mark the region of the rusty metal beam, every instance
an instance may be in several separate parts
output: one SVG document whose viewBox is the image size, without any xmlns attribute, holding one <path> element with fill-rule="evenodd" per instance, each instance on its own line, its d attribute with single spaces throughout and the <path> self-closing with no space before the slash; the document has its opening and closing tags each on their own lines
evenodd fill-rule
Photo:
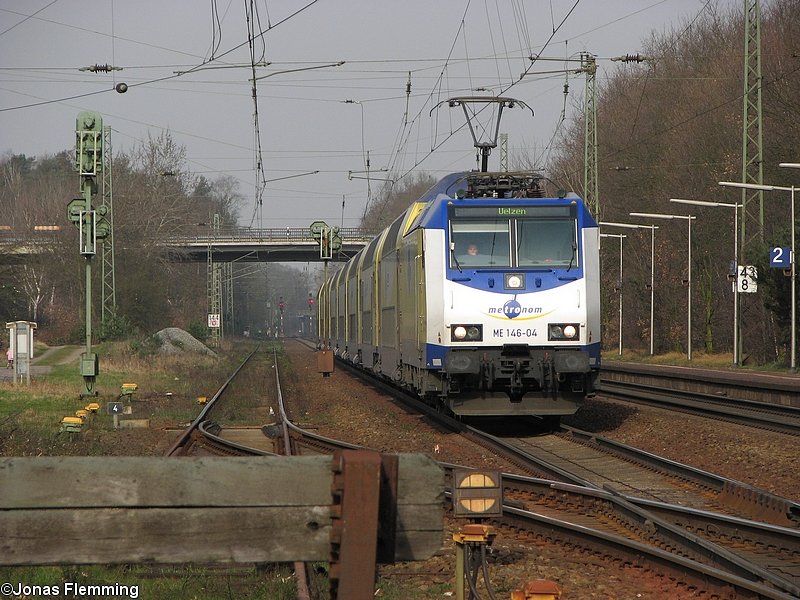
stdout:
<svg viewBox="0 0 800 600">
<path fill-rule="evenodd" d="M 332 467 L 334 475 L 332 486 L 333 503 L 331 509 L 332 518 L 330 573 L 331 599 L 366 600 L 374 597 L 375 574 L 377 553 L 377 535 L 379 523 L 379 508 L 381 481 L 381 458 L 379 453 L 363 450 L 341 450 L 334 454 Z"/>
</svg>

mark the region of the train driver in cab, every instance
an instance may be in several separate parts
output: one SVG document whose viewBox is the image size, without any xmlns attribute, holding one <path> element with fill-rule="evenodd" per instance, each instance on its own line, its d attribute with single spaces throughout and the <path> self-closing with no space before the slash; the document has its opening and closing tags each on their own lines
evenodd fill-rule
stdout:
<svg viewBox="0 0 800 600">
<path fill-rule="evenodd" d="M 469 243 L 466 248 L 466 253 L 460 256 L 460 262 L 466 265 L 475 265 L 480 262 L 478 245 L 475 243 Z"/>
</svg>

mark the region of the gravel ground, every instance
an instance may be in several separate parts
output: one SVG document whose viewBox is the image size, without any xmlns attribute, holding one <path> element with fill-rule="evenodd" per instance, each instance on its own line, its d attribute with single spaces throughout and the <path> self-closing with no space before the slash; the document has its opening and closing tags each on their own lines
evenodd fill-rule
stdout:
<svg viewBox="0 0 800 600">
<path fill-rule="evenodd" d="M 635 408 L 597 398 L 588 402 L 575 416 L 563 419 L 564 423 L 630 444 L 706 470 L 722 474 L 792 499 L 800 499 L 800 484 L 792 474 L 797 440 L 787 436 L 650 408 Z M 506 462 L 452 433 L 424 426 L 424 416 L 411 414 L 387 400 L 386 396 L 338 369 L 327 379 L 318 374 L 312 350 L 287 340 L 286 349 L 292 368 L 281 383 L 294 420 L 325 435 L 386 452 L 427 452 L 437 460 L 478 467 L 512 470 Z M 496 598 L 505 598 L 534 578 L 553 580 L 561 587 L 563 599 L 672 599 L 704 597 L 660 581 L 658 577 L 634 565 L 609 566 L 608 561 L 584 552 L 555 547 L 539 539 L 521 545 L 500 529 L 492 548 L 490 575 Z M 387 590 L 403 589 L 397 597 L 420 600 L 452 597 L 454 564 L 452 534 L 461 524 L 448 518 L 442 552 L 428 561 L 381 566 L 378 598 Z"/>
</svg>

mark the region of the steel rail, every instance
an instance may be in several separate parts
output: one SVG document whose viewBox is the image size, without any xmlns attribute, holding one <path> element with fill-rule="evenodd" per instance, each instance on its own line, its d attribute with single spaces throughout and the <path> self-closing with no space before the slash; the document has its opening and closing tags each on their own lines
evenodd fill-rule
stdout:
<svg viewBox="0 0 800 600">
<path fill-rule="evenodd" d="M 544 498 L 555 496 L 571 498 L 566 504 L 597 510 L 600 504 L 605 505 L 608 512 L 622 518 L 631 528 L 642 532 L 661 543 L 704 564 L 753 582 L 766 582 L 780 590 L 800 596 L 799 578 L 785 575 L 792 572 L 800 551 L 800 530 L 782 527 L 662 502 L 627 497 L 610 490 L 603 490 L 510 474 L 503 474 L 504 494 L 522 492 Z M 761 551 L 769 560 L 769 569 L 753 558 L 754 552 L 748 554 L 741 549 L 745 540 L 772 551 Z M 505 499 L 503 504 L 515 508 L 525 508 L 519 501 Z M 719 540 L 724 538 L 733 540 L 736 551 L 729 550 L 725 543 Z"/>
<path fill-rule="evenodd" d="M 691 556 L 698 556 L 711 563 L 722 566 L 735 577 L 756 584 L 766 582 L 792 594 L 800 595 L 800 589 L 796 584 L 713 542 L 704 539 L 670 522 L 639 504 L 642 500 L 619 493 L 612 489 L 602 490 L 595 484 L 530 454 L 512 444 L 444 415 L 417 399 L 384 382 L 376 381 L 370 378 L 370 385 L 390 394 L 394 401 L 424 413 L 441 424 L 474 440 L 518 464 L 532 463 L 538 469 L 562 482 L 546 482 L 553 487 L 571 483 L 574 489 L 584 488 L 587 494 L 604 492 L 618 515 L 640 527 L 654 529 L 662 540 Z M 732 480 L 661 457 L 576 429 L 564 427 L 562 431 L 607 450 L 633 459 L 722 493 L 731 490 L 745 490 L 751 501 L 777 505 L 788 514 L 800 515 L 798 504 L 740 482 Z M 363 376 L 361 371 L 342 361 L 337 362 L 351 372 Z M 750 530 L 757 531 L 760 524 L 742 519 L 741 523 L 747 522 Z M 660 503 L 661 511 L 673 505 Z M 674 510 L 679 513 L 683 507 L 675 505 Z M 783 544 L 792 543 L 781 537 Z M 720 523 L 725 518 L 719 514 Z M 513 479 L 515 476 L 503 475 Z"/>
<path fill-rule="evenodd" d="M 280 382 L 277 354 L 277 350 L 273 350 L 273 357 L 276 387 L 276 399 L 278 406 L 283 435 L 284 445 L 284 451 L 287 456 L 293 455 L 293 449 L 289 433 L 289 420 L 285 409 Z M 297 595 L 298 600 L 310 600 L 311 596 L 308 581 L 308 573 L 304 562 L 299 561 L 295 561 L 294 564 Z"/>
<path fill-rule="evenodd" d="M 222 385 L 210 400 L 206 404 L 198 415 L 190 425 L 184 431 L 166 453 L 167 456 L 182 456 L 186 448 L 191 442 L 192 435 L 205 420 L 218 400 L 224 393 L 230 384 L 258 350 L 260 346 L 257 346 L 234 371 Z"/>
<path fill-rule="evenodd" d="M 199 424 L 198 430 L 203 436 L 203 438 L 211 441 L 216 445 L 230 453 L 242 456 L 277 456 L 277 454 L 235 442 L 232 441 L 220 435 L 221 427 L 217 422 L 207 420 Z M 210 430 L 216 428 L 216 432 Z"/>
<path fill-rule="evenodd" d="M 657 565 L 678 580 L 704 589 L 713 584 L 717 589 L 733 588 L 737 594 L 749 594 L 741 597 L 766 598 L 773 600 L 788 600 L 798 598 L 795 593 L 782 591 L 756 581 L 752 581 L 725 571 L 650 545 L 614 535 L 604 531 L 596 530 L 518 508 L 504 505 L 502 522 L 527 530 L 534 529 L 544 530 L 555 537 L 581 545 L 585 545 L 588 539 L 594 545 L 617 555 L 622 553 L 635 555 L 637 564 L 644 557 L 651 563 Z"/>
<path fill-rule="evenodd" d="M 687 514 L 682 507 L 657 502 L 660 512 L 649 509 L 645 501 L 627 497 L 610 489 L 606 490 L 531 455 L 511 444 L 442 414 L 417 399 L 385 383 L 369 378 L 369 384 L 391 395 L 393 401 L 426 414 L 443 426 L 476 441 L 518 464 L 531 460 L 535 467 L 557 475 L 561 482 L 503 474 L 503 490 L 510 490 L 522 481 L 535 482 L 548 489 L 580 496 L 579 503 L 589 506 L 600 497 L 611 507 L 611 512 L 631 527 L 647 532 L 662 545 L 672 548 L 670 553 L 635 540 L 613 535 L 601 529 L 574 524 L 537 515 L 534 521 L 526 521 L 528 528 L 537 520 L 550 530 L 556 522 L 565 523 L 561 531 L 570 531 L 569 539 L 579 538 L 608 544 L 610 539 L 619 553 L 624 546 L 626 554 L 638 557 L 646 554 L 650 560 L 678 576 L 722 588 L 734 588 L 745 597 L 773 598 L 782 600 L 797 597 L 800 591 L 797 585 L 741 555 L 691 532 L 662 516 L 669 506 L 678 514 Z M 789 529 L 773 528 L 771 534 L 763 533 L 770 527 L 741 519 L 742 531 L 760 531 L 758 540 L 772 535 L 781 547 L 797 545 L 797 533 Z M 526 512 L 512 499 L 504 501 L 504 516 L 496 521 L 511 524 Z M 699 481 L 719 482 L 720 478 L 696 469 Z M 456 465 L 442 464 L 451 482 Z M 565 428 L 570 435 L 583 434 L 597 440 L 593 434 Z M 361 371 L 339 361 L 340 365 L 361 376 Z M 338 441 L 310 434 L 336 447 Z M 711 523 L 722 523 L 726 517 L 717 514 Z M 682 478 L 693 468 L 674 463 L 689 470 L 679 471 Z M 300 436 L 308 433 L 294 426 Z M 788 532 L 788 537 L 783 537 L 781 532 Z M 666 461 L 672 467 L 673 461 Z"/>
<path fill-rule="evenodd" d="M 595 434 L 562 425 L 562 430 L 567 432 L 573 437 L 614 453 L 692 481 L 712 489 L 718 493 L 737 497 L 743 501 L 777 510 L 786 515 L 787 519 L 800 524 L 800 503 L 794 501 L 742 482 L 687 465 Z"/>
<path fill-rule="evenodd" d="M 695 557 L 706 576 L 721 571 L 752 585 L 762 585 L 764 581 L 776 590 L 800 596 L 800 589 L 795 582 L 775 573 L 792 571 L 791 557 L 776 566 L 780 559 L 773 556 L 769 563 L 773 570 L 761 566 L 755 561 L 691 531 L 712 533 L 714 538 L 744 539 L 768 548 L 774 548 L 790 557 L 800 555 L 800 531 L 690 508 L 624 495 L 608 487 L 601 489 L 556 467 L 556 474 L 578 481 L 578 485 L 511 474 L 502 475 L 505 492 L 523 490 L 540 496 L 553 492 L 574 496 L 573 504 L 584 505 L 603 501 L 613 513 L 637 530 L 644 531 L 653 538 L 686 556 Z M 280 388 L 279 376 L 276 369 L 276 386 L 285 444 L 289 452 L 294 444 L 302 443 L 328 451 L 344 448 L 362 448 L 304 430 L 289 420 Z M 676 469 L 682 478 L 697 480 L 703 486 L 719 490 L 731 485 L 732 481 L 667 459 L 669 469 Z M 531 460 L 541 467 L 543 461 L 486 433 L 454 421 L 446 426 L 491 439 L 494 444 L 511 451 L 517 461 Z M 569 434 L 641 460 L 640 450 L 571 428 L 564 428 Z M 206 420 L 198 429 L 209 439 L 238 453 L 261 455 L 269 453 L 228 441 L 209 430 L 219 426 Z M 649 460 L 660 469 L 665 469 L 661 457 L 645 453 Z M 511 512 L 520 509 L 519 502 L 507 499 L 503 505 Z M 451 478 L 455 465 L 442 464 Z M 306 566 L 296 566 L 299 582 Z M 594 537 L 602 538 L 610 534 L 599 529 Z M 442 415 L 435 415 L 438 420 L 453 421 Z M 631 539 L 629 547 L 642 543 Z M 776 496 L 777 502 L 786 500 Z M 780 594 L 769 597 L 786 597 Z"/>
<path fill-rule="evenodd" d="M 597 390 L 599 394 L 613 399 L 659 407 L 664 407 L 706 417 L 721 418 L 734 423 L 796 436 L 800 436 L 800 409 L 795 407 L 771 404 L 727 396 L 723 397 L 643 384 L 605 381 L 601 383 Z"/>
</svg>

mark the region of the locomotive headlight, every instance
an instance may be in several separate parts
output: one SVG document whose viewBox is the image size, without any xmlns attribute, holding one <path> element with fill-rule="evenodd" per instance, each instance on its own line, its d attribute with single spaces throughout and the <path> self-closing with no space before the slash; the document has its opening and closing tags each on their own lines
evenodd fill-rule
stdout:
<svg viewBox="0 0 800 600">
<path fill-rule="evenodd" d="M 478 324 L 467 324 L 463 325 L 451 325 L 451 341 L 456 342 L 475 342 L 482 341 L 482 325 Z"/>
<path fill-rule="evenodd" d="M 580 325 L 576 323 L 552 323 L 548 325 L 548 341 L 575 341 L 579 340 Z"/>
<path fill-rule="evenodd" d="M 523 273 L 504 273 L 504 285 L 505 289 L 525 289 L 525 277 Z"/>
</svg>

